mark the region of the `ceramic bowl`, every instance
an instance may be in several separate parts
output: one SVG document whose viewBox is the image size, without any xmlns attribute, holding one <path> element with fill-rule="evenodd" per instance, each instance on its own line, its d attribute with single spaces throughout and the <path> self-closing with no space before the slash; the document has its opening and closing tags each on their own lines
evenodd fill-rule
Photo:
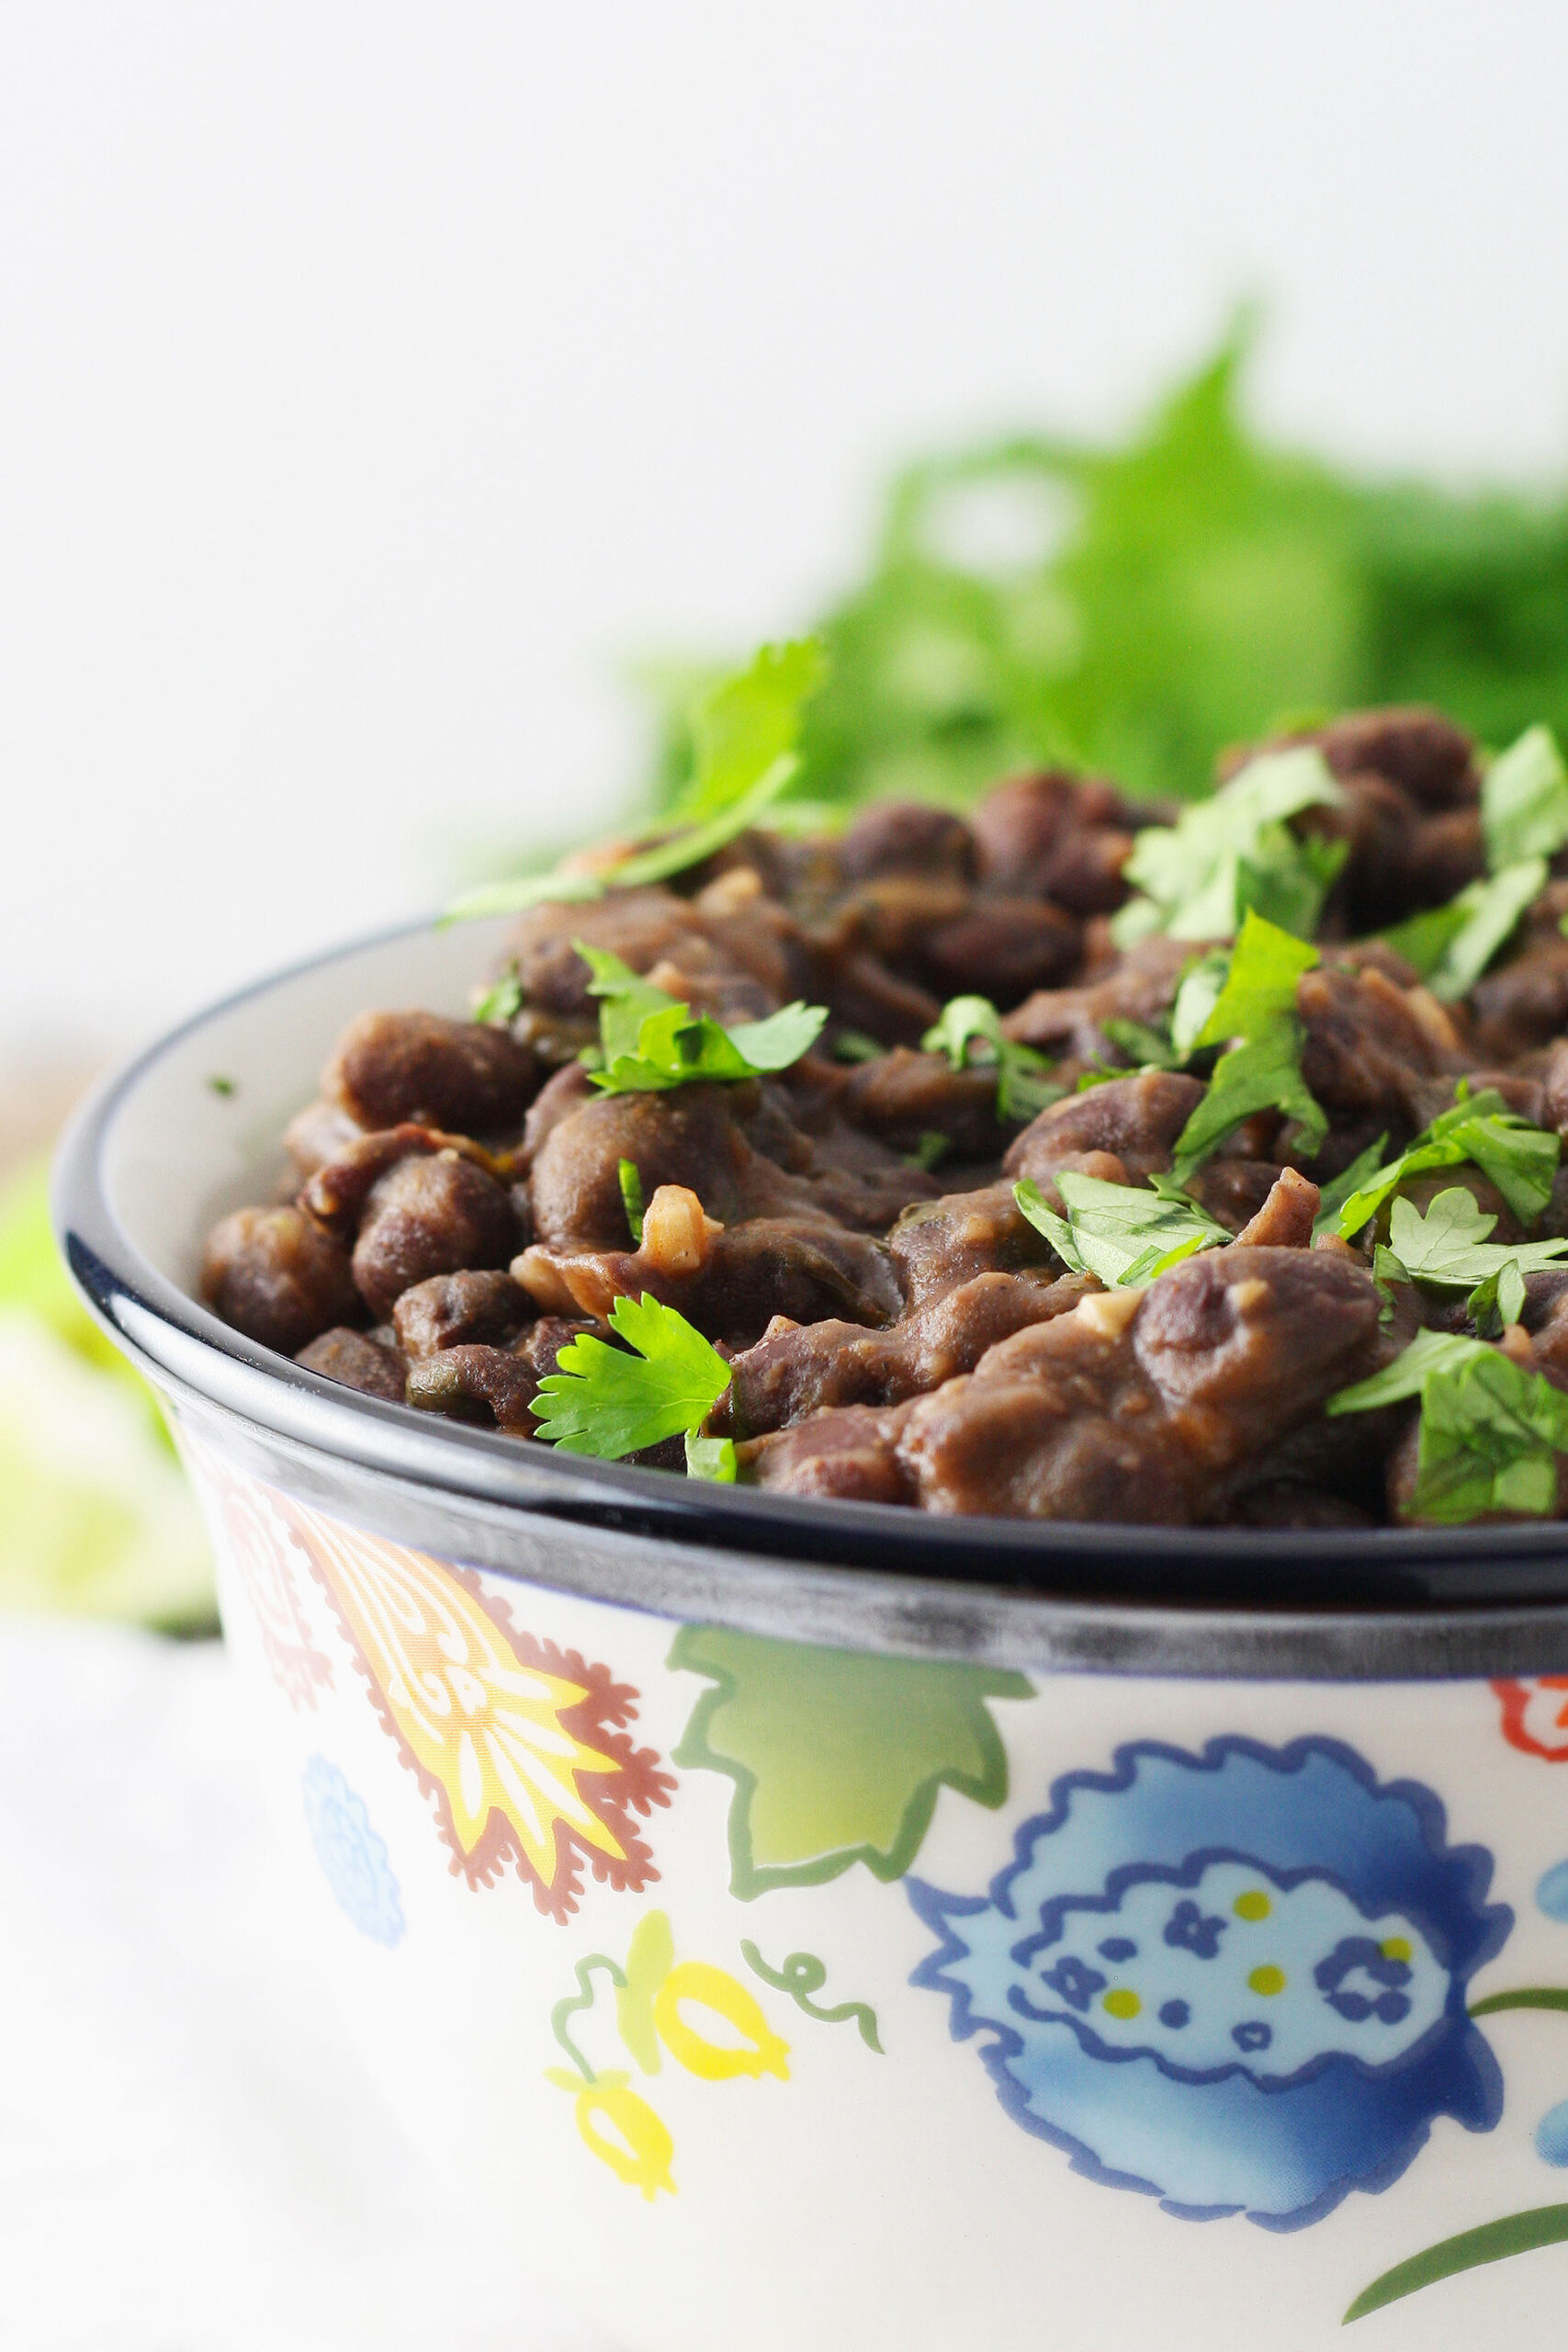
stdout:
<svg viewBox="0 0 1568 2352">
<path fill-rule="evenodd" d="M 256 1754 L 299 1859 L 298 1910 L 350 2034 L 422 2148 L 461 2177 L 474 2232 L 497 2229 L 626 2352 L 1038 2352 L 1047 2341 L 1084 2352 L 1318 2352 L 1353 2318 L 1372 2344 L 1432 2351 L 1535 2336 L 1558 2319 L 1568 2220 L 1568 1545 L 1561 1526 L 1292 1537 L 937 1521 L 873 1506 L 807 1504 L 559 1456 L 349 1393 L 250 1344 L 196 1303 L 193 1276 L 209 1221 L 273 1185 L 279 1135 L 348 1016 L 369 1005 L 459 1010 L 491 943 L 473 931 L 410 933 L 341 953 L 218 1006 L 157 1046 L 98 1094 L 66 1142 L 56 1193 L 61 1239 L 87 1299 L 166 1399 L 218 1545 L 225 1630 L 253 1702 Z"/>
</svg>

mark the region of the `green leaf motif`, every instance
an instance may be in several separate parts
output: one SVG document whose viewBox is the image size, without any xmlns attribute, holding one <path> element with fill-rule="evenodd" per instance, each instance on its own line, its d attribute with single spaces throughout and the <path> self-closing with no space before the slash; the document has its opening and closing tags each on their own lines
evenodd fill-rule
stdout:
<svg viewBox="0 0 1568 2352">
<path fill-rule="evenodd" d="M 1005 1749 L 986 1702 L 1032 1697 L 1032 1687 L 1022 1674 L 958 1663 L 897 1658 L 797 1645 L 710 1626 L 686 1625 L 676 1635 L 670 1664 L 709 1678 L 715 1687 L 699 1699 L 673 1759 L 680 1767 L 720 1772 L 735 1782 L 728 1826 L 732 1893 L 747 1901 L 780 1886 L 823 1884 L 862 1861 L 880 1881 L 895 1881 L 912 1866 L 944 1785 L 992 1809 L 1004 1803 L 1009 1784 Z"/>
</svg>

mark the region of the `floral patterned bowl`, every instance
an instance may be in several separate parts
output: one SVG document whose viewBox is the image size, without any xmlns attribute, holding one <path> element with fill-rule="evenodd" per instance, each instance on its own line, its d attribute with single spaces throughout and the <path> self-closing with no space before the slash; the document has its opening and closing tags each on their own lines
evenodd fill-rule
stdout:
<svg viewBox="0 0 1568 2352">
<path fill-rule="evenodd" d="M 256 1349 L 194 1303 L 193 1272 L 206 1224 L 265 1182 L 275 1138 L 348 1015 L 375 1002 L 458 1007 L 484 943 L 423 931 L 344 952 L 203 1014 L 106 1087 L 67 1140 L 56 1195 L 62 1244 L 89 1301 L 166 1397 L 219 1547 L 224 1623 L 253 1705 L 256 1751 L 298 1860 L 298 1917 L 351 2034 L 422 2147 L 462 2179 L 475 2231 L 501 2228 L 628 2352 L 920 2352 L 1325 2347 L 1348 2319 L 1383 2346 L 1466 2347 L 1553 2324 L 1567 2231 L 1568 1846 L 1568 1558 L 1561 1527 L 1296 1538 L 932 1521 L 869 1506 L 812 1506 L 557 1456 L 348 1393 Z"/>
</svg>

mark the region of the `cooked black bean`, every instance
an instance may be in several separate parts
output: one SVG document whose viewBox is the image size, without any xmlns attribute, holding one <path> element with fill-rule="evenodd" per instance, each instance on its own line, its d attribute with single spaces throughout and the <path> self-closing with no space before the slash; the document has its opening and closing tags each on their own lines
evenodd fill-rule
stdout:
<svg viewBox="0 0 1568 2352">
<path fill-rule="evenodd" d="M 297 1207 L 243 1208 L 221 1219 L 209 1237 L 202 1272 L 202 1295 L 223 1318 L 261 1344 L 290 1356 L 323 1331 L 359 1314 L 347 1251 L 340 1242 Z"/>
<path fill-rule="evenodd" d="M 354 1281 L 367 1304 L 376 1315 L 391 1314 L 404 1291 L 434 1275 L 473 1267 L 503 1267 L 516 1250 L 516 1224 L 506 1192 L 480 1168 L 453 1150 L 402 1159 L 377 1181 L 367 1200 L 352 1261 Z"/>
</svg>

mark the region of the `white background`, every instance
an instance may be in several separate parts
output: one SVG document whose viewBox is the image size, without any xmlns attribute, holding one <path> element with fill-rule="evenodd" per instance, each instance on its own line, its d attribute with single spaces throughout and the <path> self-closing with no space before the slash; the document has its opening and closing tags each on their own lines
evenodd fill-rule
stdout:
<svg viewBox="0 0 1568 2352">
<path fill-rule="evenodd" d="M 1568 452 L 1568 11 L 1548 0 L 1492 4 L 1109 0 L 845 0 L 323 5 L 8 0 L 0 21 L 0 1055 L 118 1046 L 268 965 L 432 900 L 478 843 L 568 835 L 613 805 L 637 769 L 637 729 L 617 670 L 648 649 L 734 647 L 799 620 L 858 560 L 879 474 L 908 449 L 1016 420 L 1113 426 L 1209 341 L 1238 290 L 1273 301 L 1258 402 L 1271 424 L 1371 462 L 1550 475 Z"/>
</svg>

